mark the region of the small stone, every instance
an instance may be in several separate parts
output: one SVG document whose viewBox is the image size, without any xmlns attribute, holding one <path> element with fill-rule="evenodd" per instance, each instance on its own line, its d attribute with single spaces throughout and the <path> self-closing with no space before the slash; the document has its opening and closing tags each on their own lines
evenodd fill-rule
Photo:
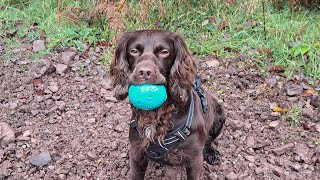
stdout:
<svg viewBox="0 0 320 180">
<path fill-rule="evenodd" d="M 310 105 L 308 105 L 302 109 L 302 115 L 312 120 L 314 120 L 314 119 L 316 115 L 316 113 Z"/>
<path fill-rule="evenodd" d="M 29 161 L 32 165 L 40 167 L 44 167 L 42 166 L 46 165 L 51 161 L 51 157 L 49 152 L 48 151 L 44 151 L 39 154 L 35 156 L 30 158 Z"/>
<path fill-rule="evenodd" d="M 248 159 L 248 161 L 253 163 L 254 161 L 255 163 L 255 157 L 253 156 L 244 156 L 247 161 Z"/>
<path fill-rule="evenodd" d="M 288 82 L 286 87 L 286 91 L 288 96 L 295 96 L 303 93 L 303 87 L 300 85 L 296 84 L 291 81 L 292 82 Z"/>
<path fill-rule="evenodd" d="M 278 156 L 283 154 L 288 151 L 289 151 L 294 147 L 294 143 L 290 143 L 274 148 L 272 151 L 273 153 Z"/>
<path fill-rule="evenodd" d="M 101 48 L 98 46 L 95 47 L 95 52 L 98 53 L 102 52 L 101 51 Z"/>
<path fill-rule="evenodd" d="M 121 153 L 120 156 L 122 158 L 126 158 L 127 157 L 127 153 Z"/>
<path fill-rule="evenodd" d="M 262 168 L 258 167 L 255 169 L 255 173 L 258 175 L 263 173 L 264 172 Z"/>
<path fill-rule="evenodd" d="M 38 110 L 32 110 L 30 111 L 32 116 L 36 116 L 39 112 Z"/>
<path fill-rule="evenodd" d="M 299 172 L 300 168 L 301 170 L 301 165 L 299 164 L 292 164 L 294 165 L 290 165 L 291 168 L 296 171 Z"/>
<path fill-rule="evenodd" d="M 60 111 L 61 109 L 61 111 L 65 109 L 66 105 L 67 104 L 63 101 L 56 101 L 56 106 L 57 106 Z"/>
<path fill-rule="evenodd" d="M 96 119 L 94 118 L 90 118 L 89 117 L 88 122 L 92 124 L 96 122 Z"/>
<path fill-rule="evenodd" d="M 0 144 L 3 148 L 4 147 L 15 141 L 15 133 L 13 129 L 12 129 L 8 123 L 4 122 L 0 122 Z"/>
<path fill-rule="evenodd" d="M 56 64 L 55 68 L 56 66 L 56 73 L 61 75 L 62 74 L 66 73 L 68 70 L 68 66 L 64 64 Z"/>
<path fill-rule="evenodd" d="M 278 107 L 278 104 L 276 103 L 269 103 L 270 110 L 271 109 Z"/>
<path fill-rule="evenodd" d="M 306 163 L 310 163 L 313 153 L 313 151 L 311 151 L 309 147 L 308 147 L 303 144 L 297 144 L 295 150 L 295 152 L 300 158 L 302 160 Z"/>
<path fill-rule="evenodd" d="M 215 60 L 209 60 L 211 61 L 207 61 L 205 62 L 207 67 L 210 68 L 214 68 L 219 66 L 220 65 L 219 61 Z"/>
<path fill-rule="evenodd" d="M 320 124 L 316 124 L 315 129 L 316 127 L 316 129 L 320 134 Z"/>
<path fill-rule="evenodd" d="M 243 128 L 244 124 L 242 121 L 238 120 L 231 120 L 230 122 L 230 126 L 233 131 L 235 131 Z"/>
<path fill-rule="evenodd" d="M 30 140 L 30 137 L 26 137 L 22 135 L 19 136 L 15 139 L 18 141 L 26 141 Z"/>
<path fill-rule="evenodd" d="M 107 90 L 111 90 L 112 86 L 111 88 L 111 84 L 109 80 L 108 79 L 104 79 L 100 81 L 101 85 Z"/>
<path fill-rule="evenodd" d="M 17 149 L 15 152 L 16 158 L 19 159 L 20 159 L 25 156 L 23 150 L 21 149 Z"/>
<path fill-rule="evenodd" d="M 320 96 L 316 96 L 314 95 L 310 97 L 310 103 L 313 107 L 318 108 L 320 108 Z"/>
<path fill-rule="evenodd" d="M 51 61 L 47 61 L 47 60 L 42 59 L 38 61 L 34 64 L 35 67 L 33 69 L 32 74 L 34 78 L 40 78 L 42 76 L 47 75 L 51 73 L 55 72 L 55 67 L 52 63 Z"/>
<path fill-rule="evenodd" d="M 57 92 L 59 89 L 59 87 L 57 83 L 55 82 L 51 82 L 49 86 L 48 85 L 48 89 L 52 92 Z"/>
<path fill-rule="evenodd" d="M 265 112 L 263 112 L 260 116 L 260 117 L 262 120 L 266 120 L 269 119 L 269 114 Z"/>
<path fill-rule="evenodd" d="M 13 110 L 18 106 L 17 103 L 13 102 L 9 102 L 8 105 L 9 105 L 9 109 L 12 110 Z"/>
<path fill-rule="evenodd" d="M 32 136 L 30 135 L 32 134 L 30 130 L 27 130 L 23 132 L 23 136 L 26 137 Z"/>
<path fill-rule="evenodd" d="M 102 97 L 104 97 L 107 102 L 117 102 L 116 98 L 114 98 L 111 92 L 112 91 L 107 91 L 106 89 L 102 88 L 101 87 L 100 93 Z"/>
<path fill-rule="evenodd" d="M 283 177 L 284 175 L 284 171 L 282 170 L 283 169 L 277 166 L 274 166 L 270 165 L 271 168 L 273 173 L 277 176 L 279 177 Z"/>
<path fill-rule="evenodd" d="M 54 171 L 55 167 L 55 166 L 50 165 L 49 167 L 48 165 L 48 169 L 51 171 Z"/>
<path fill-rule="evenodd" d="M 265 81 L 270 87 L 274 87 L 277 83 L 277 79 L 274 77 L 268 77 L 270 78 L 266 78 Z"/>
<path fill-rule="evenodd" d="M 226 177 L 227 180 L 234 180 L 238 179 L 238 175 L 233 172 L 229 173 Z"/>
<path fill-rule="evenodd" d="M 45 42 L 42 40 L 35 40 L 32 45 L 33 51 L 35 52 L 40 51 L 45 49 Z"/>
<path fill-rule="evenodd" d="M 277 121 L 272 121 L 269 123 L 269 127 L 274 128 L 280 125 L 278 124 L 281 122 Z"/>
<path fill-rule="evenodd" d="M 273 117 L 280 117 L 281 115 L 281 113 L 279 112 L 272 112 L 269 114 Z"/>
<path fill-rule="evenodd" d="M 30 107 L 26 105 L 22 105 L 19 109 L 19 112 L 23 113 L 27 113 L 30 112 L 29 108 Z"/>
<path fill-rule="evenodd" d="M 67 176 L 64 174 L 59 174 L 58 176 L 60 180 L 62 180 L 66 179 Z"/>
<path fill-rule="evenodd" d="M 76 138 L 71 141 L 71 146 L 74 151 L 77 152 L 81 149 L 81 146 L 79 138 Z"/>
<path fill-rule="evenodd" d="M 111 142 L 110 146 L 111 150 L 117 150 L 118 148 L 118 142 L 116 141 L 112 141 L 114 142 Z"/>
<path fill-rule="evenodd" d="M 242 71 L 238 73 L 238 77 L 243 78 L 246 74 L 246 73 Z"/>
<path fill-rule="evenodd" d="M 254 137 L 253 136 L 249 136 L 247 139 L 246 143 L 248 147 L 254 147 L 255 143 Z"/>
<path fill-rule="evenodd" d="M 45 97 L 36 95 L 34 98 L 37 103 L 38 101 L 38 103 L 43 101 L 45 99 L 43 98 Z"/>
<path fill-rule="evenodd" d="M 59 61 L 65 64 L 69 64 L 71 60 L 72 61 L 74 59 L 77 53 L 73 51 L 66 51 L 68 52 L 63 52 L 61 53 L 59 59 L 61 60 Z"/>
<path fill-rule="evenodd" d="M 123 132 L 124 131 L 124 127 L 127 125 L 123 123 L 117 125 L 116 126 L 114 129 L 115 130 L 118 132 Z"/>
<path fill-rule="evenodd" d="M 88 158 L 93 161 L 98 159 L 98 157 L 94 151 L 89 151 L 87 154 Z"/>
</svg>

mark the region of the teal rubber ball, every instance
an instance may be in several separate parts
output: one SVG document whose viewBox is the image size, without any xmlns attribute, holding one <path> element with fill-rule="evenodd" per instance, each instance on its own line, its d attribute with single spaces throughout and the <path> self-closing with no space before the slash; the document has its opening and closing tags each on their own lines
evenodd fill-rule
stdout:
<svg viewBox="0 0 320 180">
<path fill-rule="evenodd" d="M 145 110 L 153 110 L 159 107 L 165 102 L 167 98 L 167 94 L 166 89 L 163 85 L 143 84 L 139 85 L 130 85 L 128 92 L 129 99 L 133 106 L 140 109 Z"/>
</svg>

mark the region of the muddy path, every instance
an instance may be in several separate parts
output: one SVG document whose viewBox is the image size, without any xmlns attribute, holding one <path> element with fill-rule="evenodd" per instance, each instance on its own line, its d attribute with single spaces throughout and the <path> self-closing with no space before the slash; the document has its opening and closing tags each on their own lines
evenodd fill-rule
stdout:
<svg viewBox="0 0 320 180">
<path fill-rule="evenodd" d="M 89 48 L 83 53 L 79 52 L 73 48 L 67 48 L 46 55 L 39 60 L 34 62 L 32 45 L 24 45 L 14 49 L 6 49 L 5 44 L 0 44 L 1 56 L 9 50 L 14 53 L 9 59 L 2 56 L 0 60 L 0 122 L 9 125 L 9 129 L 2 128 L 0 138 L 7 133 L 13 132 L 15 136 L 13 141 L 4 142 L 0 148 L 0 179 L 120 179 L 128 179 L 128 152 L 129 148 L 128 135 L 130 112 L 128 101 L 118 102 L 113 98 L 106 67 L 98 63 L 102 52 L 100 48 Z M 299 74 L 289 79 L 277 72 L 262 73 L 252 60 L 244 57 L 233 59 L 218 59 L 211 56 L 201 60 L 199 64 L 205 87 L 211 91 L 216 93 L 225 108 L 227 119 L 226 127 L 222 136 L 215 143 L 222 156 L 221 164 L 216 166 L 204 164 L 202 179 L 226 179 L 230 180 L 241 179 L 279 179 L 313 180 L 320 179 L 320 101 L 316 89 L 320 87 L 320 82 L 315 80 L 312 86 L 307 84 L 310 80 Z M 182 179 L 186 179 L 184 169 L 179 167 L 169 167 L 151 163 L 148 169 L 146 179 Z M 290 110 L 286 114 L 280 110 Z M 300 117 L 294 125 L 295 117 Z"/>
</svg>

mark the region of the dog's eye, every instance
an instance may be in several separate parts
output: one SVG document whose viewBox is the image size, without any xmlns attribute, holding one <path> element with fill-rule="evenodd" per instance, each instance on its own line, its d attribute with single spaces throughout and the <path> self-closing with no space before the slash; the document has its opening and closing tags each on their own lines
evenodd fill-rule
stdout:
<svg viewBox="0 0 320 180">
<path fill-rule="evenodd" d="M 136 49 L 131 49 L 130 52 L 131 55 L 136 55 L 140 52 Z"/>
<path fill-rule="evenodd" d="M 165 49 L 164 49 L 160 51 L 160 55 L 169 55 L 169 51 Z"/>
</svg>

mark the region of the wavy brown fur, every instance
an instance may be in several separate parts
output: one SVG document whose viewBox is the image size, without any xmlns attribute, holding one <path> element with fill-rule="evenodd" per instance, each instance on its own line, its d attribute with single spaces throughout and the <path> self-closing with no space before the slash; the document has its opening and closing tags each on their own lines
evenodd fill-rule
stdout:
<svg viewBox="0 0 320 180">
<path fill-rule="evenodd" d="M 190 95 L 192 92 L 194 99 L 194 108 L 193 121 L 190 130 L 191 134 L 184 141 L 180 143 L 163 158 L 166 164 L 173 165 L 186 166 L 187 180 L 199 180 L 204 158 L 210 163 L 214 163 L 219 157 L 215 155 L 217 151 L 211 148 L 210 144 L 220 132 L 225 120 L 223 111 L 215 98 L 206 92 L 206 96 L 209 104 L 207 113 L 203 113 L 200 99 L 194 89 L 193 86 L 197 69 L 196 62 L 189 52 L 182 38 L 178 35 L 172 32 L 157 30 L 142 30 L 133 32 L 126 33 L 119 39 L 111 66 L 110 73 L 114 90 L 115 96 L 118 100 L 124 100 L 128 94 L 128 88 L 130 84 L 159 84 L 165 86 L 168 94 L 168 100 L 157 109 L 149 111 L 139 109 L 132 106 L 133 115 L 136 119 L 141 136 L 137 130 L 132 128 L 129 129 L 130 151 L 130 180 L 143 180 L 149 159 L 145 155 L 145 150 L 151 142 L 158 140 L 164 141 L 165 136 L 170 129 L 182 125 L 185 121 L 188 114 L 190 103 Z M 145 131 L 146 127 L 150 129 L 150 135 L 146 135 Z M 203 152 L 210 152 L 204 156 Z"/>
</svg>

